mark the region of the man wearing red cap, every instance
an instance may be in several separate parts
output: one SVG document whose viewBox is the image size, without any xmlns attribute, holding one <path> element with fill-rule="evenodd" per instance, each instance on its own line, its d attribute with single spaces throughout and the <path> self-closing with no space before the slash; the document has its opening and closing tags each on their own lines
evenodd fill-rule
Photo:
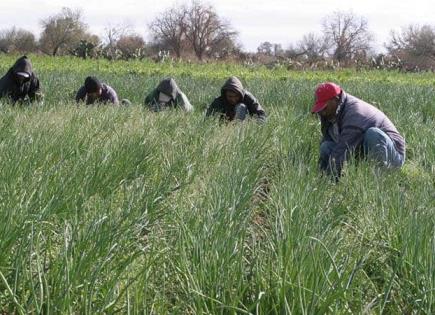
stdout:
<svg viewBox="0 0 435 315">
<path fill-rule="evenodd" d="M 320 149 L 319 168 L 339 178 L 344 163 L 350 152 L 361 149 L 362 153 L 387 167 L 401 167 L 405 159 L 405 140 L 399 133 L 394 125 L 384 113 L 375 107 L 343 91 L 341 87 L 331 82 L 319 84 L 315 92 L 315 103 L 311 111 L 320 115 L 322 138 Z"/>
</svg>

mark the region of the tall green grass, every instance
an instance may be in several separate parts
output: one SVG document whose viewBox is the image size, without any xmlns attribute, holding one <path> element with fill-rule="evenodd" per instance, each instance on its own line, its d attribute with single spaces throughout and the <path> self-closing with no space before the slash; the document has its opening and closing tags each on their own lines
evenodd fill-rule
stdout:
<svg viewBox="0 0 435 315">
<path fill-rule="evenodd" d="M 435 309 L 435 204 L 434 89 L 429 75 L 409 75 L 379 72 L 296 73 L 283 71 L 252 70 L 230 65 L 156 65 L 148 63 L 114 63 L 35 57 L 34 62 L 43 84 L 46 100 L 43 106 L 12 107 L 3 102 L 0 111 L 0 313 L 89 314 L 101 313 L 202 314 L 346 314 L 350 313 L 385 314 L 433 314 Z M 351 93 L 377 105 L 387 114 L 406 138 L 408 147 L 406 164 L 400 171 L 382 170 L 368 162 L 350 163 L 338 185 L 318 175 L 317 162 L 320 133 L 318 121 L 309 114 L 314 87 L 323 79 L 335 80 Z M 261 125 L 253 121 L 237 124 L 222 125 L 213 119 L 205 120 L 202 112 L 217 94 L 225 77 L 232 73 L 240 75 L 250 91 L 260 99 L 269 115 L 268 123 Z M 190 115 L 179 111 L 151 114 L 140 105 L 145 95 L 161 78 L 172 74 L 197 109 Z M 117 90 L 121 98 L 128 98 L 134 102 L 130 107 L 76 107 L 72 101 L 75 92 L 88 74 L 96 74 Z M 0 66 L 4 71 L 13 58 L 1 56 Z"/>
</svg>

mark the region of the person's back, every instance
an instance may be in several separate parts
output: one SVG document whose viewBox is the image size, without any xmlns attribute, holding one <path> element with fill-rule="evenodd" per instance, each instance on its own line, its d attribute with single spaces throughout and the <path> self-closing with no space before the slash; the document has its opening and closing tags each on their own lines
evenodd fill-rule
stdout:
<svg viewBox="0 0 435 315">
<path fill-rule="evenodd" d="M 34 71 L 31 63 L 27 56 L 21 56 L 0 80 L 0 97 L 8 97 L 14 104 L 18 101 L 23 101 L 28 100 L 32 102 L 42 100 L 42 95 L 40 87 L 40 82 Z"/>
<path fill-rule="evenodd" d="M 366 130 L 373 127 L 379 128 L 391 138 L 400 154 L 405 155 L 405 141 L 389 118 L 380 110 L 374 106 L 352 95 L 345 93 L 343 103 L 344 101 L 342 116 L 338 116 L 338 122 L 342 129 L 347 128 L 358 128 L 361 130 Z M 362 136 L 359 140 L 359 145 L 362 140 Z"/>
<path fill-rule="evenodd" d="M 181 108 L 187 112 L 193 111 L 193 107 L 185 94 L 181 90 L 173 78 L 169 78 L 162 80 L 156 88 L 146 96 L 144 103 L 147 106 L 153 111 L 157 112 L 173 108 Z"/>
</svg>

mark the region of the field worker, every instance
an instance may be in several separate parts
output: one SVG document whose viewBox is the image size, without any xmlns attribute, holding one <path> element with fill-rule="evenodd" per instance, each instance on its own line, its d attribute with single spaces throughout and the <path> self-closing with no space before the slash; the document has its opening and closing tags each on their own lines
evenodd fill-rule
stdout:
<svg viewBox="0 0 435 315">
<path fill-rule="evenodd" d="M 319 85 L 315 92 L 315 103 L 311 111 L 318 114 L 321 122 L 321 131 L 323 136 L 320 147 L 319 168 L 338 179 L 341 174 L 342 167 L 350 152 L 359 152 L 386 167 L 401 167 L 405 160 L 405 140 L 399 133 L 394 125 L 384 113 L 375 107 L 347 93 L 339 86 L 333 83 L 327 82 Z"/>
<path fill-rule="evenodd" d="M 118 96 L 114 89 L 106 84 L 99 81 L 96 77 L 88 76 L 85 80 L 84 84 L 78 91 L 76 95 L 76 101 L 77 103 L 85 101 L 87 106 L 95 103 L 101 103 L 105 104 L 110 103 L 115 105 L 119 104 Z"/>
<path fill-rule="evenodd" d="M 144 103 L 153 111 L 157 112 L 173 108 L 180 108 L 186 111 L 186 112 L 190 112 L 194 109 L 187 97 L 181 90 L 178 86 L 176 82 L 173 78 L 167 78 L 162 80 L 154 90 L 146 96 Z"/>
<path fill-rule="evenodd" d="M 14 104 L 18 101 L 42 101 L 42 94 L 40 88 L 40 82 L 36 75 L 33 71 L 31 63 L 27 56 L 21 56 L 0 80 L 0 98 L 5 97 L 10 99 Z"/>
<path fill-rule="evenodd" d="M 266 122 L 266 113 L 255 97 L 249 92 L 245 90 L 241 82 L 238 78 L 233 76 L 227 80 L 221 89 L 221 96 L 215 99 L 207 109 L 206 116 L 216 115 L 220 115 L 220 118 L 229 121 L 237 120 L 244 121 L 248 116 L 255 116 L 258 121 L 262 122 Z"/>
</svg>

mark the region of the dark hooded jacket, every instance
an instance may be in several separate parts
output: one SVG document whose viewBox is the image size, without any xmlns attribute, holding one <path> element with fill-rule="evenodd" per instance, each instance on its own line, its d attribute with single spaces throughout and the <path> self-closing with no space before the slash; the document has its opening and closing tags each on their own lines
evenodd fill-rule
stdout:
<svg viewBox="0 0 435 315">
<path fill-rule="evenodd" d="M 156 89 L 154 89 L 151 93 L 147 95 L 145 99 L 144 104 L 154 111 L 159 111 L 171 108 L 175 108 L 180 107 L 187 111 L 193 110 L 193 108 L 173 78 L 166 78 L 160 82 Z M 164 103 L 159 103 L 159 95 L 161 92 L 171 98 L 168 102 Z"/>
<path fill-rule="evenodd" d="M 93 100 L 87 98 L 87 95 L 85 86 L 82 86 L 78 91 L 76 95 L 76 102 L 78 103 L 82 101 L 86 101 L 86 105 L 91 105 L 95 103 L 101 103 L 105 104 L 110 103 L 115 105 L 119 105 L 119 102 L 118 97 L 116 92 L 113 88 L 108 85 L 102 82 L 101 86 L 102 92 L 101 96 L 97 99 Z"/>
<path fill-rule="evenodd" d="M 221 96 L 215 99 L 212 103 L 207 109 L 206 116 L 210 116 L 212 115 L 219 114 L 221 119 L 225 119 L 230 121 L 234 120 L 235 114 L 235 106 L 230 105 L 226 100 L 225 95 L 225 91 L 230 90 L 237 93 L 241 95 L 241 103 L 246 104 L 250 116 L 256 116 L 258 120 L 264 122 L 266 119 L 266 114 L 264 110 L 255 97 L 249 92 L 245 90 L 241 82 L 238 78 L 233 76 L 228 79 L 223 86 L 221 90 Z"/>
<path fill-rule="evenodd" d="M 36 75 L 33 71 L 31 61 L 25 56 L 21 56 L 15 63 L 8 71 L 0 80 L 0 97 L 8 97 L 14 103 L 18 101 L 23 101 L 27 99 L 27 98 L 31 101 L 39 100 L 42 98 L 42 94 L 40 90 L 40 84 L 39 80 Z M 30 76 L 20 84 L 17 79 L 17 72 L 22 72 L 26 73 Z"/>
<path fill-rule="evenodd" d="M 375 127 L 380 129 L 388 135 L 393 142 L 396 149 L 404 158 L 405 154 L 405 140 L 399 133 L 394 125 L 384 113 L 372 105 L 365 102 L 343 91 L 341 95 L 336 121 L 338 126 L 338 139 L 337 144 L 331 154 L 332 165 L 335 169 L 329 169 L 330 172 L 340 177 L 343 164 L 347 157 L 347 151 L 354 151 L 360 147 L 363 141 L 365 132 L 370 128 Z M 321 125 L 321 129 L 323 137 L 322 141 L 333 141 L 330 135 L 330 129 L 334 125 L 323 117 L 320 117 Z"/>
</svg>

